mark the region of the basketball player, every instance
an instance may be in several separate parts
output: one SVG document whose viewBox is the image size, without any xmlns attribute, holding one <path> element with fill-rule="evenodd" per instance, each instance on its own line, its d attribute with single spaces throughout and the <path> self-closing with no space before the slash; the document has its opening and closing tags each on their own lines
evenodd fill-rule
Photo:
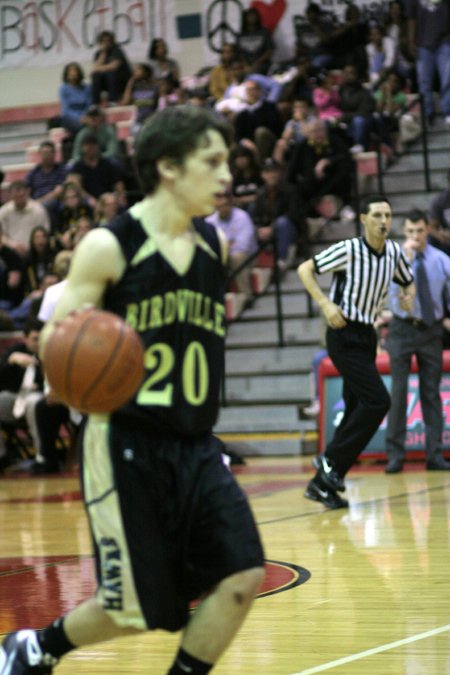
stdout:
<svg viewBox="0 0 450 675">
<path fill-rule="evenodd" d="M 183 630 L 180 647 L 168 675 L 201 675 L 209 672 L 236 634 L 263 579 L 263 550 L 247 500 L 221 459 L 220 447 L 210 433 L 216 418 L 224 354 L 224 275 L 225 245 L 215 228 L 196 218 L 213 212 L 216 194 L 224 192 L 230 180 L 228 165 L 228 127 L 204 109 L 176 107 L 154 114 L 140 132 L 135 153 L 137 171 L 145 197 L 106 227 L 89 232 L 75 252 L 66 287 L 51 321 L 58 320 L 89 303 L 117 313 L 136 329 L 145 344 L 146 379 L 132 402 L 110 416 L 90 415 L 85 431 L 82 470 L 85 502 L 94 539 L 98 586 L 96 595 L 41 631 L 25 630 L 7 635 L 0 653 L 0 674 L 50 673 L 60 657 L 78 647 L 150 629 Z M 190 617 L 188 611 L 190 602 L 201 595 L 206 597 Z M 43 343 L 53 327 L 46 328 Z"/>
</svg>

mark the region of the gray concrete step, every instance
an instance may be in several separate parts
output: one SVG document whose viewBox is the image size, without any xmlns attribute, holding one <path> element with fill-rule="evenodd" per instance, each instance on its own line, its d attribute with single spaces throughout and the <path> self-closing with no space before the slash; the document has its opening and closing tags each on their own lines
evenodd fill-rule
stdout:
<svg viewBox="0 0 450 675">
<path fill-rule="evenodd" d="M 241 375 L 227 376 L 225 387 L 225 398 L 228 404 L 247 404 L 276 403 L 280 404 L 289 403 L 293 404 L 306 403 L 311 400 L 312 382 L 309 373 L 288 372 L 283 374 Z"/>
<path fill-rule="evenodd" d="M 269 348 L 278 347 L 278 340 L 277 323 L 275 319 L 268 319 L 260 324 L 257 330 L 253 322 L 245 322 L 234 323 L 229 326 L 226 343 L 228 349 L 243 347 L 247 348 L 264 346 Z M 318 344 L 323 324 L 323 320 L 317 317 L 312 319 L 298 319 L 300 320 L 286 319 L 283 324 L 285 345 L 302 345 L 309 346 Z"/>
<path fill-rule="evenodd" d="M 10 142 L 14 140 L 20 140 L 24 138 L 45 135 L 47 131 L 47 124 L 43 121 L 32 121 L 30 122 L 21 122 L 4 124 L 0 125 L 0 132 L 2 141 L 10 140 Z"/>
<path fill-rule="evenodd" d="M 215 429 L 218 433 L 235 433 L 239 432 L 247 434 L 251 433 L 272 432 L 281 432 L 314 431 L 316 427 L 316 423 L 312 421 L 299 420 L 298 413 L 298 407 L 295 405 L 276 405 L 272 404 L 260 405 L 254 405 L 245 407 L 245 419 L 242 415 L 243 409 L 238 406 L 230 405 L 221 407 L 219 419 Z"/>
<path fill-rule="evenodd" d="M 310 346 L 288 346 L 283 348 L 279 348 L 229 349 L 226 353 L 226 373 L 229 376 L 244 375 L 251 375 L 256 373 L 279 374 L 288 372 L 309 373 L 311 369 L 311 362 L 318 348 L 315 344 Z"/>
<path fill-rule="evenodd" d="M 293 438 L 287 438 L 281 437 L 273 438 L 269 436 L 256 438 L 252 437 L 238 440 L 230 440 L 225 436 L 220 436 L 225 443 L 227 448 L 241 457 L 259 457 L 257 456 L 275 457 L 309 455 L 316 451 L 317 445 L 317 441 L 306 439 L 300 434 Z"/>
</svg>

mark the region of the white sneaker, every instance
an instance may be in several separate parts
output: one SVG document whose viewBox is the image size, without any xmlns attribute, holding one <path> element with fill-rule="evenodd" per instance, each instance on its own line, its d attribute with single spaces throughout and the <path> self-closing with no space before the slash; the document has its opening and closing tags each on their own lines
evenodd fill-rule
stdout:
<svg viewBox="0 0 450 675">
<path fill-rule="evenodd" d="M 446 125 L 450 125 L 450 115 L 447 115 L 445 118 L 445 123 Z"/>
</svg>

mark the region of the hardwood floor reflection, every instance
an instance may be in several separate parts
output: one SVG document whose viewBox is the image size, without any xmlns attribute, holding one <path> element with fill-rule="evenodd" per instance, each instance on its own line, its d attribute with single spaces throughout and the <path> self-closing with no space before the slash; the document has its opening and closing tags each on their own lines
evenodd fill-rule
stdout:
<svg viewBox="0 0 450 675">
<path fill-rule="evenodd" d="M 268 562 L 265 585 L 236 641 L 214 671 L 221 675 L 288 675 L 332 671 L 337 674 L 428 675 L 450 673 L 450 607 L 449 572 L 450 474 L 424 471 L 422 464 L 408 464 L 401 475 L 385 476 L 382 465 L 364 465 L 351 472 L 348 482 L 349 510 L 330 512 L 302 497 L 312 470 L 307 458 L 252 458 L 235 473 L 249 496 L 263 537 Z M 94 587 L 90 540 L 76 474 L 53 478 L 0 477 L 0 633 L 6 633 L 20 626 L 40 627 L 90 594 Z M 168 671 L 179 637 L 158 632 L 137 638 L 116 641 L 68 654 L 56 669 L 56 675 L 80 675 L 148 673 L 162 675 Z"/>
</svg>

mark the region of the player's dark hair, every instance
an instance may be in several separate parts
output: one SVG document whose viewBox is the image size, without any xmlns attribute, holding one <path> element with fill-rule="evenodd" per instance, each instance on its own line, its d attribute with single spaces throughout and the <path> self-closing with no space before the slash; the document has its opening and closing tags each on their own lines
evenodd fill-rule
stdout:
<svg viewBox="0 0 450 675">
<path fill-rule="evenodd" d="M 214 130 L 221 134 L 228 147 L 231 141 L 231 127 L 214 113 L 204 108 L 185 105 L 170 107 L 156 113 L 144 124 L 138 135 L 136 142 L 134 160 L 137 176 L 143 193 L 147 195 L 152 194 L 158 186 L 160 179 L 157 163 L 161 158 L 169 158 L 181 167 L 186 157 L 197 148 L 209 130 Z"/>
<path fill-rule="evenodd" d="M 426 223 L 428 223 L 428 219 L 427 214 L 423 210 L 416 208 L 410 210 L 407 214 L 404 220 L 408 220 L 414 223 L 416 223 L 423 220 Z"/>
<path fill-rule="evenodd" d="M 372 195 L 368 195 L 361 199 L 359 210 L 360 213 L 364 214 L 368 213 L 372 204 L 382 202 L 388 203 L 390 207 L 391 205 L 389 199 L 385 195 L 377 194 Z"/>
</svg>

